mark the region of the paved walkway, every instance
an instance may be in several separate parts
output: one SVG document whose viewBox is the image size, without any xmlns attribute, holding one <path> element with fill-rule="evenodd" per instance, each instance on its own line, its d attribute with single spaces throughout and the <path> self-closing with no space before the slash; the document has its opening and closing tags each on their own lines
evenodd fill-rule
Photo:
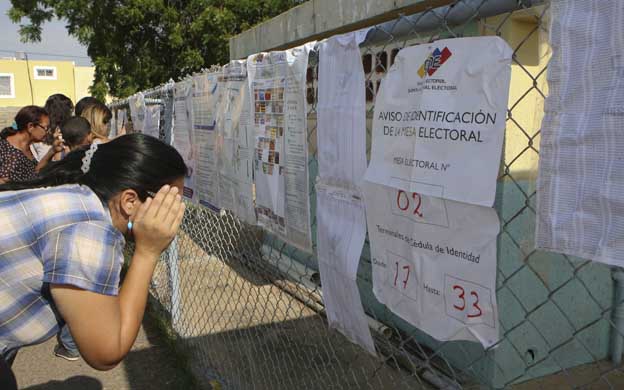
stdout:
<svg viewBox="0 0 624 390">
<path fill-rule="evenodd" d="M 145 321 L 131 352 L 119 366 L 112 370 L 105 372 L 97 371 L 91 368 L 81 359 L 75 362 L 69 362 L 53 355 L 53 349 L 56 343 L 55 337 L 45 343 L 23 349 L 19 352 L 13 367 L 20 389 L 27 390 L 109 390 L 178 389 L 183 390 L 189 387 L 186 375 L 175 367 L 172 356 L 168 352 L 162 339 Z"/>
</svg>

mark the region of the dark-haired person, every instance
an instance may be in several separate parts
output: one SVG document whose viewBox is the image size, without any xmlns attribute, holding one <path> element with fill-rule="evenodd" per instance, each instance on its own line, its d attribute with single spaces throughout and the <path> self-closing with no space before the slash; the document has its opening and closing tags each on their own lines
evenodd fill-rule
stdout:
<svg viewBox="0 0 624 390">
<path fill-rule="evenodd" d="M 65 121 L 61 126 L 61 132 L 65 145 L 72 151 L 84 146 L 92 144 L 93 137 L 90 124 L 85 118 L 79 117 L 73 117 Z"/>
<path fill-rule="evenodd" d="M 34 143 L 43 141 L 50 131 L 50 123 L 48 113 L 44 108 L 36 106 L 26 106 L 19 110 L 12 125 L 0 131 L 0 183 L 11 181 L 25 181 L 34 179 L 38 171 L 50 161 L 55 153 L 63 150 L 62 136 L 58 130 L 54 135 L 53 147 L 38 162 L 33 153 L 30 146 Z"/>
<path fill-rule="evenodd" d="M 44 108 L 48 113 L 50 122 L 49 126 L 51 130 L 46 137 L 43 142 L 34 143 L 30 146 L 36 159 L 39 161 L 45 156 L 52 146 L 54 140 L 53 135 L 60 127 L 62 123 L 73 116 L 74 105 L 70 98 L 62 94 L 52 94 L 46 101 Z"/>
<path fill-rule="evenodd" d="M 91 144 L 93 139 L 89 122 L 85 119 L 81 117 L 72 117 L 61 124 L 60 128 L 66 147 L 71 151 Z M 64 325 L 57 336 L 57 344 L 54 349 L 55 356 L 60 357 L 69 361 L 75 361 L 79 359 L 80 354 L 75 342 L 67 325 Z M 55 160 L 60 160 L 66 156 L 65 152 L 55 154 Z"/>
<path fill-rule="evenodd" d="M 88 97 L 84 97 L 77 102 L 75 106 L 75 116 L 82 116 L 82 112 L 88 107 L 99 103 L 102 104 L 99 100 L 91 96 L 86 96 Z"/>
<path fill-rule="evenodd" d="M 110 133 L 110 122 L 112 118 L 112 112 L 107 106 L 101 103 L 97 103 L 86 108 L 82 112 L 82 117 L 88 120 L 91 126 L 91 130 L 94 137 L 94 141 L 98 140 L 101 142 L 108 142 Z"/>
<path fill-rule="evenodd" d="M 136 338 L 144 313 L 151 277 L 160 255 L 172 241 L 181 223 L 185 208 L 180 195 L 186 168 L 183 159 L 174 148 L 154 138 L 139 133 L 116 138 L 108 143 L 96 144 L 69 153 L 63 160 L 49 165 L 36 180 L 0 185 L 0 220 L 4 221 L 0 234 L 0 324 L 0 354 L 10 364 L 16 350 L 24 346 L 41 343 L 58 333 L 60 325 L 64 322 L 68 325 L 84 360 L 95 369 L 107 370 L 116 366 L 128 353 Z M 135 250 L 123 284 L 119 289 L 120 271 L 124 260 L 123 251 L 126 239 L 135 241 Z"/>
<path fill-rule="evenodd" d="M 53 159 L 55 161 L 61 160 L 67 153 L 83 146 L 90 145 L 92 142 L 94 137 L 91 131 L 91 127 L 88 121 L 81 117 L 72 117 L 61 124 L 60 128 L 63 141 L 66 149 L 60 153 L 56 153 Z"/>
</svg>

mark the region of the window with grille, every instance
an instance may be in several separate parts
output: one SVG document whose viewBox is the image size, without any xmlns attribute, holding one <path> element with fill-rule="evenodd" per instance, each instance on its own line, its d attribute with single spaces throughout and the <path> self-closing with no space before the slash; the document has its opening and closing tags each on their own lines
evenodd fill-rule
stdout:
<svg viewBox="0 0 624 390">
<path fill-rule="evenodd" d="M 14 75 L 6 73 L 0 73 L 0 98 L 15 98 L 14 80 Z"/>
<path fill-rule="evenodd" d="M 34 69 L 34 78 L 36 79 L 49 80 L 57 80 L 56 67 L 51 67 L 35 66 Z"/>
</svg>

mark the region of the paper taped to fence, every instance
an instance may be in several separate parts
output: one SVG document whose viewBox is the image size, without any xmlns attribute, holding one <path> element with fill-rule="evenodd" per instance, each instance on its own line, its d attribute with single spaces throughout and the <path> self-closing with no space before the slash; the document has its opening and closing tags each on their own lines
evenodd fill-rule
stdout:
<svg viewBox="0 0 624 390">
<path fill-rule="evenodd" d="M 154 104 L 152 105 L 147 105 L 145 109 L 145 115 L 143 131 L 144 134 L 149 135 L 158 139 L 160 135 L 161 104 Z"/>
<path fill-rule="evenodd" d="M 196 186 L 196 150 L 193 138 L 193 131 L 191 122 L 192 108 L 191 96 L 193 87 L 191 79 L 178 82 L 174 86 L 174 111 L 172 144 L 182 156 L 187 167 L 187 174 L 184 181 L 184 195 L 187 199 L 197 201 Z"/>
<path fill-rule="evenodd" d="M 358 42 L 358 37 L 354 32 L 331 38 L 321 43 L 319 53 L 319 71 L 317 113 L 318 124 L 317 129 L 319 172 L 320 178 L 342 181 L 348 186 L 359 185 L 366 169 L 366 124 L 365 77 Z"/>
<path fill-rule="evenodd" d="M 115 126 L 115 136 L 120 136 L 126 134 L 127 114 L 126 109 L 117 109 L 117 114 Z"/>
<path fill-rule="evenodd" d="M 499 329 L 496 298 L 496 240 L 501 226 L 495 209 L 431 197 L 376 184 L 365 182 L 364 187 L 373 276 L 373 291 L 378 300 L 403 319 L 439 340 L 477 340 L 487 348 L 499 340 Z"/>
<path fill-rule="evenodd" d="M 217 140 L 216 121 L 216 111 L 221 91 L 220 85 L 221 73 L 203 73 L 193 77 L 192 108 L 192 128 L 197 150 L 196 170 L 196 181 L 197 199 L 200 204 L 215 211 L 219 211 L 218 194 L 219 189 L 217 163 L 218 158 L 216 144 Z"/>
<path fill-rule="evenodd" d="M 537 193 L 537 217 L 536 244 L 538 248 L 559 252 L 617 266 L 624 266 L 624 161 L 622 157 L 624 146 L 622 135 L 624 119 L 624 36 L 621 31 L 624 18 L 624 4 L 618 0 L 604 0 L 598 5 L 593 2 L 576 2 L 552 1 L 551 8 L 552 16 L 551 43 L 553 54 L 548 71 L 549 95 L 545 103 L 545 116 L 542 123 L 539 170 Z"/>
<path fill-rule="evenodd" d="M 366 233 L 366 221 L 364 205 L 361 194 L 357 191 L 350 191 L 317 183 L 317 239 L 318 260 L 321 277 L 324 304 L 330 327 L 337 329 L 353 342 L 359 345 L 372 354 L 377 354 L 362 304 L 356 280 L 358 266 Z"/>
<path fill-rule="evenodd" d="M 319 59 L 317 118 L 317 135 L 319 174 L 316 186 L 317 204 L 317 249 L 324 303 L 329 325 L 372 354 L 377 354 L 363 307 L 357 283 L 357 272 L 366 233 L 366 221 L 363 200 L 359 186 L 366 168 L 366 122 L 365 77 L 361 61 L 358 37 L 366 34 L 351 33 L 330 38 L 320 44 Z"/>
<path fill-rule="evenodd" d="M 130 114 L 133 126 L 134 132 L 144 132 L 144 124 L 146 112 L 145 98 L 142 92 L 139 92 L 129 97 L 128 102 L 130 110 Z"/>
<path fill-rule="evenodd" d="M 258 224 L 293 245 L 305 251 L 311 251 L 311 239 L 309 205 L 306 84 L 306 75 L 309 53 L 313 46 L 313 42 L 290 50 L 256 54 L 249 57 L 247 61 L 250 88 L 253 100 L 255 145 L 254 156 L 254 167 L 256 190 L 256 211 L 258 218 Z"/>
<path fill-rule="evenodd" d="M 491 207 L 493 204 L 503 142 L 511 69 L 512 49 L 500 37 L 476 37 L 441 40 L 433 43 L 403 48 L 398 54 L 377 95 L 373 124 L 373 138 L 370 164 L 366 174 L 366 180 L 412 192 Z"/>
<path fill-rule="evenodd" d="M 217 115 L 217 149 L 219 184 L 219 206 L 223 209 L 231 210 L 239 219 L 250 224 L 255 224 L 256 220 L 253 202 L 253 168 L 254 134 L 253 121 L 251 113 L 251 98 L 246 67 L 246 61 L 233 61 L 223 67 L 222 95 L 218 104 Z"/>
<path fill-rule="evenodd" d="M 117 135 L 117 110 L 113 107 L 111 107 L 111 111 L 112 115 L 109 124 L 110 122 L 110 127 L 109 138 L 112 139 L 116 137 Z"/>
</svg>

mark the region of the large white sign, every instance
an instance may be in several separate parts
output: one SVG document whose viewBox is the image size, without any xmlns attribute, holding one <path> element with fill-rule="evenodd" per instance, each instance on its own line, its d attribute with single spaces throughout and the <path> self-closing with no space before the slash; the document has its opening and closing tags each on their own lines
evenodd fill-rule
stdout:
<svg viewBox="0 0 624 390">
<path fill-rule="evenodd" d="M 498 216 L 492 208 L 465 204 L 365 182 L 364 191 L 371 248 L 374 293 L 378 300 L 403 319 L 439 340 L 467 340 L 478 341 L 487 348 L 499 340 L 499 326 L 496 299 L 496 239 L 500 229 Z"/>
<path fill-rule="evenodd" d="M 374 116 L 371 160 L 365 179 L 376 183 L 432 196 L 491 207 L 493 203 L 504 134 L 511 69 L 512 49 L 498 36 L 441 40 L 430 44 L 404 48 L 400 51 L 382 84 L 377 96 Z"/>
</svg>

